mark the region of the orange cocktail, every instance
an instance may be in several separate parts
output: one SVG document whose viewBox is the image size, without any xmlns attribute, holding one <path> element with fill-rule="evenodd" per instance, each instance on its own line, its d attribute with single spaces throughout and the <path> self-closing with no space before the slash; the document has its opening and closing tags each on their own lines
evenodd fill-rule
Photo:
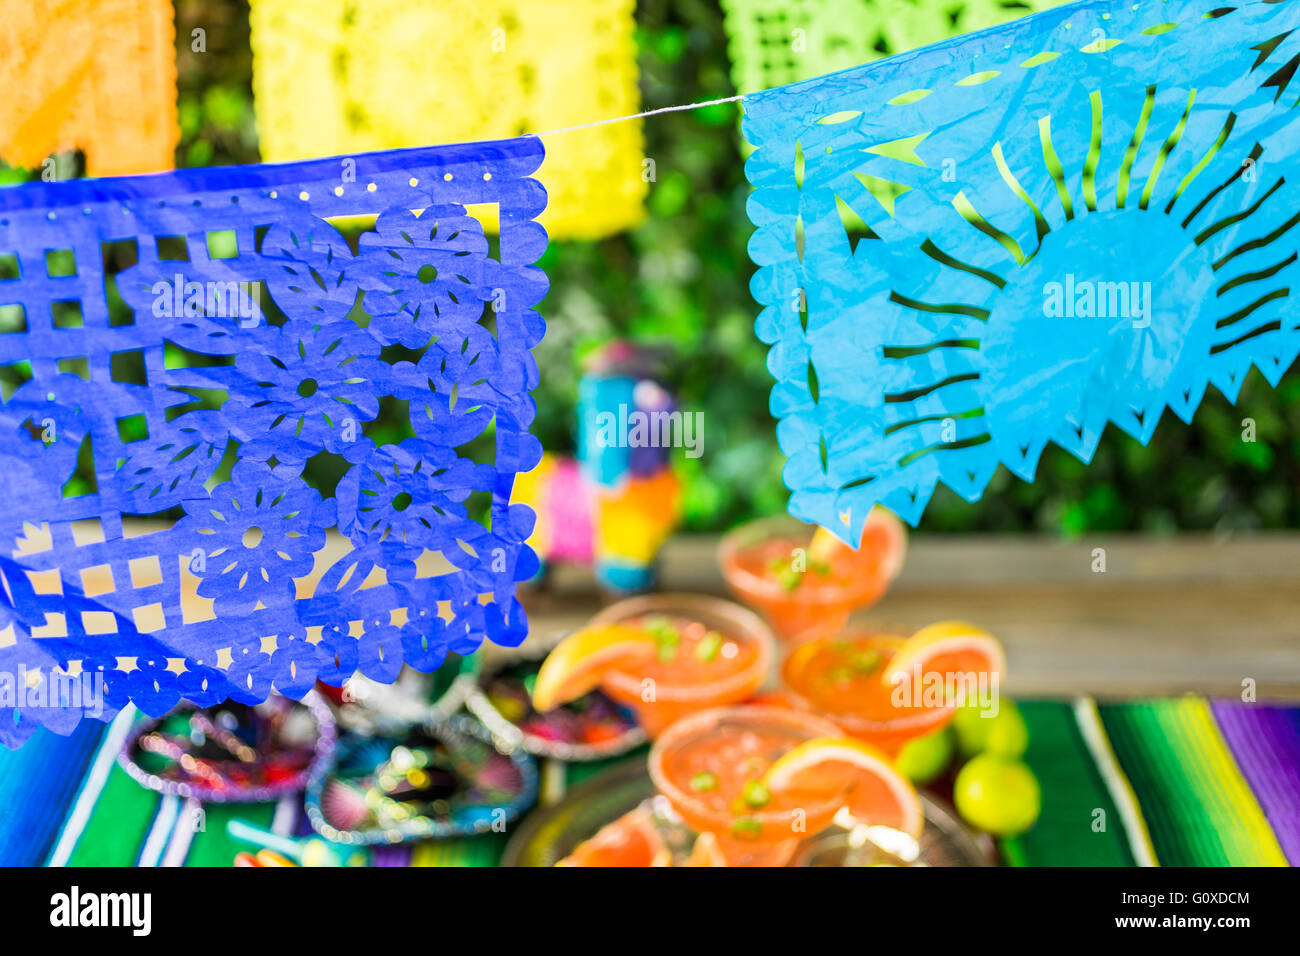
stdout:
<svg viewBox="0 0 1300 956">
<path fill-rule="evenodd" d="M 718 558 L 728 586 L 741 600 L 763 612 L 780 636 L 788 640 L 837 633 L 847 622 L 851 613 L 879 601 L 901 568 L 906 545 L 906 532 L 896 517 L 879 508 L 866 521 L 859 549 L 850 548 L 826 531 L 785 516 L 750 522 L 723 537 Z"/>
<path fill-rule="evenodd" d="M 654 738 L 669 725 L 687 715 L 703 709 L 744 701 L 756 693 L 767 677 L 771 665 L 774 642 L 769 630 L 757 616 L 732 602 L 704 596 L 667 594 L 633 598 L 614 604 L 594 617 L 590 626 L 621 625 L 643 634 L 655 642 L 654 654 L 615 661 L 601 674 L 600 687 L 612 698 L 633 710 L 645 732 Z"/>
<path fill-rule="evenodd" d="M 1006 658 L 1000 642 L 988 632 L 962 621 L 944 621 L 928 625 L 907 638 L 869 630 L 851 630 L 834 637 L 806 640 L 791 650 L 783 663 L 782 678 L 789 691 L 782 696 L 793 706 L 818 712 L 837 723 L 843 730 L 894 756 L 906 742 L 945 726 L 961 703 L 995 704 Z"/>
<path fill-rule="evenodd" d="M 846 732 L 873 744 L 894 756 L 907 741 L 939 729 L 951 721 L 956 703 L 948 698 L 941 701 L 901 692 L 885 679 L 889 666 L 906 642 L 901 636 L 867 631 L 851 631 L 835 637 L 809 640 L 796 646 L 787 656 L 782 667 L 782 678 L 793 704 L 826 716 Z"/>
<path fill-rule="evenodd" d="M 699 832 L 713 833 L 729 865 L 781 866 L 787 863 L 801 839 L 827 827 L 844 804 L 851 782 L 846 776 L 842 786 L 803 788 L 770 791 L 763 782 L 774 762 L 799 746 L 818 739 L 833 738 L 840 734 L 834 724 L 810 714 L 774 707 L 747 706 L 711 709 L 680 720 L 657 739 L 650 754 L 649 771 L 655 786 L 687 824 Z"/>
</svg>

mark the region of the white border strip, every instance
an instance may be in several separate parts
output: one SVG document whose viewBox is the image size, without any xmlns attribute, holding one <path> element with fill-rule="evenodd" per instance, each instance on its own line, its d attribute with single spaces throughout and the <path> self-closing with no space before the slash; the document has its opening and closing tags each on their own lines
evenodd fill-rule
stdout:
<svg viewBox="0 0 1300 956">
<path fill-rule="evenodd" d="M 137 860 L 137 867 L 151 868 L 159 866 L 160 860 L 176 826 L 180 813 L 181 800 L 175 795 L 163 795 L 144 845 Z"/>
<path fill-rule="evenodd" d="M 301 794 L 286 794 L 280 798 L 276 804 L 273 819 L 271 825 L 271 831 L 277 835 L 291 837 L 298 819 L 298 809 L 301 799 Z"/>
<path fill-rule="evenodd" d="M 114 718 L 101 744 L 74 804 L 73 810 L 66 821 L 58 842 L 47 861 L 48 867 L 62 867 L 66 866 L 88 822 L 93 809 L 101 794 L 118 755 L 128 735 L 136 714 L 135 706 L 129 704 Z"/>
<path fill-rule="evenodd" d="M 171 839 L 159 865 L 163 867 L 180 867 L 184 864 L 198 828 L 195 823 L 204 819 L 202 805 L 192 798 L 186 799 L 182 805 L 178 797 L 171 797 L 178 802 L 179 817 L 171 832 Z"/>
<path fill-rule="evenodd" d="M 1076 722 L 1121 817 L 1129 847 L 1139 867 L 1159 867 L 1147 829 L 1131 786 L 1119 765 L 1100 719 L 1095 701 L 1089 697 L 1079 697 L 1072 703 Z"/>
</svg>

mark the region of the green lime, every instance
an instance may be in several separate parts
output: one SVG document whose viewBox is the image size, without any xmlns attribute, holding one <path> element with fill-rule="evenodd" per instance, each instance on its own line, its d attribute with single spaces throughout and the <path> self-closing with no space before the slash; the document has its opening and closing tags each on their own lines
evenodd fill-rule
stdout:
<svg viewBox="0 0 1300 956">
<path fill-rule="evenodd" d="M 938 731 L 911 740 L 902 747 L 896 761 L 896 768 L 913 783 L 922 784 L 927 783 L 940 775 L 947 767 L 954 753 L 954 745 L 952 733 L 946 727 Z"/>
<path fill-rule="evenodd" d="M 985 752 L 1012 759 L 1019 759 L 1025 754 L 1029 741 L 1029 733 L 1024 717 L 1016 705 L 1009 701 L 1003 701 L 997 716 L 986 720 L 991 726 L 987 736 Z"/>
<path fill-rule="evenodd" d="M 1010 836 L 1025 832 L 1035 824 L 1041 809 L 1041 791 L 1038 781 L 1027 765 L 1020 761 L 986 753 L 976 756 L 963 766 L 956 777 L 953 794 L 956 807 L 963 818 L 974 827 L 998 836 Z"/>
<path fill-rule="evenodd" d="M 977 707 L 969 704 L 956 708 L 951 724 L 955 736 L 958 749 L 961 754 L 968 757 L 982 752 L 986 743 L 989 720 L 981 717 L 982 711 Z"/>
<path fill-rule="evenodd" d="M 951 725 L 956 735 L 958 748 L 963 756 L 971 757 L 986 751 L 1013 758 L 1022 756 L 1028 746 L 1028 731 L 1023 716 L 1014 702 L 1004 698 L 999 701 L 996 713 L 990 715 L 990 711 L 975 705 L 964 705 L 956 709 Z"/>
</svg>

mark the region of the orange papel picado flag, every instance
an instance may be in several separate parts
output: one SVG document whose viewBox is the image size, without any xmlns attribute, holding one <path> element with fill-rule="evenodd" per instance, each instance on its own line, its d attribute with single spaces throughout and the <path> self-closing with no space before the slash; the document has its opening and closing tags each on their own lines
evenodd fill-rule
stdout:
<svg viewBox="0 0 1300 956">
<path fill-rule="evenodd" d="M 12 166 L 34 168 L 53 153 L 79 149 L 85 153 L 87 173 L 96 177 L 171 170 L 178 136 L 173 14 L 172 0 L 0 0 L 0 160 Z"/>
</svg>

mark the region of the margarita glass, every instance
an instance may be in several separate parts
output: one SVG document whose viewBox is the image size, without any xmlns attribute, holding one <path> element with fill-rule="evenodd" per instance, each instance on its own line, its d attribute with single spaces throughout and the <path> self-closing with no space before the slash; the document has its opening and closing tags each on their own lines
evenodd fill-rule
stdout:
<svg viewBox="0 0 1300 956">
<path fill-rule="evenodd" d="M 588 627 L 620 625 L 648 634 L 657 644 L 657 652 L 648 659 L 615 663 L 603 673 L 599 686 L 609 697 L 633 710 L 646 733 L 653 738 L 682 717 L 708 708 L 741 702 L 754 695 L 767 678 L 772 662 L 774 642 L 770 631 L 757 615 L 729 601 L 711 597 L 682 594 L 666 594 L 632 598 L 612 605 L 594 617 Z"/>
<path fill-rule="evenodd" d="M 833 638 L 818 638 L 801 643 L 787 655 L 782 668 L 782 677 L 794 705 L 825 715 L 845 732 L 876 745 L 890 755 L 895 755 L 909 740 L 940 729 L 950 721 L 956 708 L 949 701 L 934 707 L 913 704 L 909 697 L 896 705 L 894 687 L 885 683 L 883 677 L 887 665 L 903 646 L 905 639 L 895 635 L 865 631 L 852 631 Z"/>
<path fill-rule="evenodd" d="M 841 733 L 833 723 L 811 714 L 776 707 L 746 706 L 717 708 L 700 712 L 677 722 L 656 740 L 649 758 L 649 771 L 656 788 L 685 822 L 699 832 L 714 834 L 723 857 L 733 866 L 785 866 L 803 838 L 827 828 L 843 805 L 851 784 L 847 777 L 840 786 L 770 791 L 761 782 L 773 763 L 800 745 L 823 738 L 835 738 Z"/>
<path fill-rule="evenodd" d="M 788 640 L 839 633 L 853 612 L 870 606 L 881 598 L 902 566 L 907 534 L 898 519 L 888 512 L 876 510 L 865 524 L 860 548 L 855 551 L 825 531 L 785 515 L 750 522 L 724 536 L 720 545 L 719 560 L 726 583 L 735 595 L 764 614 L 780 636 Z"/>
<path fill-rule="evenodd" d="M 831 638 L 813 638 L 800 643 L 789 652 L 782 666 L 785 703 L 824 715 L 852 735 L 893 756 L 911 739 L 939 730 L 950 722 L 965 693 L 980 682 L 994 686 L 1006 663 L 1000 644 L 990 634 L 960 622 L 941 622 L 922 629 L 908 639 L 889 632 L 855 629 Z"/>
</svg>

